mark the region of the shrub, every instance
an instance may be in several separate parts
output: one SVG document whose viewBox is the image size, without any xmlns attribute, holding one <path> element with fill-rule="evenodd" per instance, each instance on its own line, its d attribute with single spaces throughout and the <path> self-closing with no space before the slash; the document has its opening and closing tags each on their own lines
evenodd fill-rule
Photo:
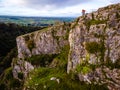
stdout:
<svg viewBox="0 0 120 90">
<path fill-rule="evenodd" d="M 28 42 L 27 40 L 27 45 L 30 51 L 32 51 L 33 48 L 35 48 L 35 44 L 33 40 L 29 40 Z"/>
<path fill-rule="evenodd" d="M 89 66 L 91 65 L 77 65 L 76 69 L 77 73 L 79 73 L 86 74 L 88 73 L 93 69 Z"/>
<path fill-rule="evenodd" d="M 100 52 L 101 48 L 101 44 L 100 44 L 96 42 L 86 42 L 86 46 L 85 44 L 86 47 L 85 47 L 88 52 L 94 54 L 98 52 Z"/>
<path fill-rule="evenodd" d="M 25 75 L 21 72 L 18 73 L 18 78 L 22 80 L 23 80 L 24 76 Z"/>
<path fill-rule="evenodd" d="M 95 19 L 91 20 L 90 23 L 89 21 L 90 25 L 101 24 L 106 23 L 106 20 L 93 20 Z"/>
<path fill-rule="evenodd" d="M 27 35 L 25 36 L 24 37 L 25 41 L 29 41 L 30 37 Z"/>
<path fill-rule="evenodd" d="M 94 14 L 92 12 L 92 20 L 94 20 Z"/>
<path fill-rule="evenodd" d="M 60 69 L 64 69 L 66 71 L 68 59 L 69 47 L 69 45 L 67 45 L 62 48 L 60 53 L 55 57 L 50 65 L 50 67 L 54 68 L 53 67 L 55 68 L 56 67 Z"/>
<path fill-rule="evenodd" d="M 0 89 L 5 90 L 15 90 L 16 87 L 20 89 L 18 90 L 22 90 L 22 87 L 23 83 L 22 83 L 17 79 L 14 78 L 12 74 L 12 68 L 7 68 L 9 69 L 6 69 L 1 77 L 0 84 Z"/>
<path fill-rule="evenodd" d="M 120 18 L 120 16 L 118 12 L 116 12 L 116 18 Z"/>
<path fill-rule="evenodd" d="M 40 66 L 45 67 L 45 66 L 50 64 L 52 61 L 57 55 L 58 54 L 43 54 L 39 55 L 35 55 L 29 58 L 26 58 L 27 61 L 31 62 L 32 65 Z"/>
</svg>

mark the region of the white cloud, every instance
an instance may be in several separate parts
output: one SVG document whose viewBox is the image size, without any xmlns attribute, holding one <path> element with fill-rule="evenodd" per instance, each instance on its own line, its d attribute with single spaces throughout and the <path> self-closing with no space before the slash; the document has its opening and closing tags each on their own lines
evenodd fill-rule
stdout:
<svg viewBox="0 0 120 90">
<path fill-rule="evenodd" d="M 120 3 L 120 0 L 108 0 L 112 3 Z"/>
<path fill-rule="evenodd" d="M 21 7 L 21 6 L 26 4 L 25 0 L 2 0 L 0 4 L 2 4 L 3 7 Z"/>
<path fill-rule="evenodd" d="M 120 0 L 87 0 L 87 2 L 85 2 L 85 0 L 82 1 L 82 0 L 78 3 L 76 3 L 78 1 L 80 0 L 78 0 L 74 1 L 74 5 L 69 4 L 68 2 L 72 1 L 73 2 L 73 0 L 65 0 L 67 1 L 59 0 L 51 0 L 52 1 L 57 1 L 52 4 L 53 3 L 48 0 L 46 0 L 46 3 L 45 0 L 44 0 L 29 0 L 33 2 L 29 2 L 28 0 L 4 0 L 0 1 L 0 2 L 0 14 L 3 15 L 14 15 L 31 16 L 77 16 L 81 15 L 81 10 L 84 9 L 88 12 L 90 12 L 99 8 L 100 7 L 101 7 L 114 3 L 120 2 Z M 44 2 L 44 6 L 41 6 L 40 1 L 42 1 L 43 4 Z M 61 1 L 62 3 L 60 4 L 59 2 Z M 63 3 L 67 3 L 67 5 L 65 4 Z M 39 2 L 38 4 L 36 3 Z M 59 6 L 62 5 L 64 6 Z"/>
</svg>

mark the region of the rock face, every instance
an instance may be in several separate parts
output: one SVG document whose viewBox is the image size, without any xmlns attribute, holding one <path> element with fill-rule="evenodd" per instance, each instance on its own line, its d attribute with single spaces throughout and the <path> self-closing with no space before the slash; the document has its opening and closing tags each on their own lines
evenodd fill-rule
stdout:
<svg viewBox="0 0 120 90">
<path fill-rule="evenodd" d="M 68 37 L 70 28 L 68 23 L 63 23 L 60 25 L 58 25 L 51 27 L 46 28 L 42 30 L 31 33 L 21 36 L 17 37 L 16 42 L 17 40 L 18 56 L 18 60 L 14 63 L 12 64 L 13 68 L 13 74 L 14 78 L 19 78 L 18 76 L 20 72 L 22 72 L 24 77 L 25 78 L 26 78 L 29 72 L 34 69 L 34 66 L 27 61 L 25 61 L 26 58 L 37 55 L 46 54 L 44 55 L 49 54 L 47 55 L 52 54 L 56 54 L 60 53 L 61 48 L 64 47 L 64 46 L 69 44 L 68 41 Z"/>
<path fill-rule="evenodd" d="M 75 27 L 71 29 L 69 36 L 70 49 L 69 53 L 69 57 L 67 70 L 68 74 L 70 71 L 75 71 L 79 64 L 82 68 L 89 66 L 87 67 L 92 68 L 90 65 L 97 65 L 102 66 L 99 70 L 103 67 L 107 65 L 110 67 L 110 63 L 114 64 L 116 67 L 115 63 L 120 62 L 120 4 L 116 4 L 118 5 L 113 5 L 102 8 L 101 7 L 98 11 L 88 14 L 87 14 L 77 19 L 75 23 L 74 21 Z M 92 82 L 97 81 L 97 77 L 94 76 L 94 74 L 87 73 L 86 75 L 79 73 L 78 77 L 82 77 L 83 81 L 85 81 L 89 83 Z M 101 80 L 101 78 L 105 81 L 107 81 L 108 78 L 104 78 L 108 72 L 108 74 L 111 74 L 110 76 L 111 78 L 113 76 L 116 80 L 117 82 L 117 78 L 120 78 L 120 73 L 112 71 L 113 70 L 107 70 L 104 75 L 98 75 L 98 79 Z M 108 79 L 109 88 L 112 89 L 114 89 L 111 87 L 114 82 L 114 88 L 118 88 L 116 90 L 120 89 L 120 79 L 119 81 L 118 79 L 117 86 L 112 78 L 112 84 L 111 84 Z M 103 74 L 104 71 L 98 71 L 98 69 L 96 67 L 95 70 L 92 69 L 91 73 L 102 74 Z M 113 75 L 116 74 L 117 76 Z M 112 74 L 113 72 L 115 73 L 113 74 Z M 89 78 L 93 77 L 92 78 L 92 79 Z M 83 66 L 84 64 L 84 67 Z M 85 69 L 84 70 L 85 72 Z M 86 70 L 87 72 L 87 69 Z M 109 77 L 108 75 L 107 76 Z M 81 78 L 80 79 L 81 81 Z"/>
<path fill-rule="evenodd" d="M 86 55 L 89 54 L 89 62 L 92 63 L 100 62 L 100 59 L 104 60 L 102 61 L 107 61 L 108 59 L 114 62 L 119 59 L 120 59 L 120 24 L 120 4 L 116 5 L 114 5 L 99 9 L 98 11 L 88 14 L 79 18 L 78 19 L 76 23 L 77 24 L 70 32 L 69 38 L 70 48 L 70 52 L 68 66 L 68 72 L 76 67 L 76 65 L 81 63 L 86 59 Z M 106 49 L 102 51 L 101 51 L 89 52 L 91 51 L 87 50 L 87 46 L 85 46 L 91 43 L 91 42 L 95 42 L 102 45 L 104 47 L 100 49 Z M 91 48 L 93 47 L 89 47 L 88 49 Z M 100 47 L 99 45 L 98 49 Z M 103 53 L 103 55 L 100 54 Z M 95 49 L 97 49 L 96 47 Z"/>
<path fill-rule="evenodd" d="M 119 70 L 120 62 L 120 4 L 115 4 L 117 5 L 112 5 L 102 8 L 98 9 L 98 11 L 92 13 L 86 14 L 85 15 L 78 18 L 73 22 L 70 24 L 65 24 L 65 23 L 60 25 L 47 28 L 43 30 L 37 31 L 26 35 L 20 36 L 17 39 L 18 54 L 18 58 L 22 58 L 23 59 L 27 57 L 29 57 L 33 55 L 44 54 L 54 54 L 59 53 L 61 48 L 66 45 L 70 44 L 70 49 L 68 57 L 68 61 L 67 72 L 69 73 L 70 71 L 75 72 L 77 72 L 80 81 L 84 81 L 88 83 L 92 83 L 97 84 L 95 83 L 103 84 L 107 84 L 109 89 L 113 90 L 113 88 L 117 90 L 119 90 L 120 88 L 120 68 Z"/>
<path fill-rule="evenodd" d="M 61 24 L 61 25 L 50 27 L 43 30 L 38 31 L 25 35 L 17 37 L 16 42 L 17 40 L 18 53 L 18 57 L 20 58 L 24 58 L 29 57 L 33 55 L 44 54 L 54 54 L 59 53 L 59 52 L 61 48 L 62 47 L 66 45 L 68 45 L 68 39 L 69 29 L 70 31 L 68 24 L 64 25 L 65 24 Z"/>
<path fill-rule="evenodd" d="M 32 66 L 29 62 L 21 60 L 19 60 L 15 63 L 12 63 L 13 68 L 14 67 L 12 71 L 13 73 L 14 78 L 21 80 L 20 79 L 19 77 L 20 73 L 24 75 L 23 77 L 26 78 L 28 75 L 30 71 L 34 69 L 33 64 Z"/>
<path fill-rule="evenodd" d="M 80 74 L 79 73 L 79 77 L 80 81 L 84 81 L 89 84 L 93 83 L 96 84 L 102 85 L 103 84 L 107 84 L 109 90 L 119 90 L 120 88 L 120 79 L 119 81 L 120 75 L 119 77 L 120 73 L 120 70 L 116 69 L 110 70 L 110 68 L 104 67 L 103 68 L 99 67 L 100 68 L 96 68 L 96 70 L 87 74 L 84 75 Z"/>
</svg>

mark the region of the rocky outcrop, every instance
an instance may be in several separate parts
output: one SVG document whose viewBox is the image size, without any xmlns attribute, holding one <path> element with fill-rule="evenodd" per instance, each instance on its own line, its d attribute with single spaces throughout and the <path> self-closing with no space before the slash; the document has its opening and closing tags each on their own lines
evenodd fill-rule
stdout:
<svg viewBox="0 0 120 90">
<path fill-rule="evenodd" d="M 30 71 L 34 69 L 33 65 L 30 65 L 32 64 L 28 62 L 23 60 L 15 60 L 14 58 L 14 62 L 12 62 L 13 71 L 12 69 L 13 74 L 13 77 L 21 81 L 22 79 L 27 77 Z M 16 62 L 15 63 L 15 61 L 16 61 Z M 22 78 L 21 79 L 21 77 L 22 77 Z"/>
<path fill-rule="evenodd" d="M 53 26 L 51 27 L 46 28 L 42 30 L 41 30 L 31 33 L 21 36 L 17 37 L 16 41 L 17 41 L 18 54 L 18 58 L 15 62 L 15 60 L 13 60 L 14 62 L 12 63 L 13 71 L 12 69 L 14 78 L 20 79 L 19 78 L 19 73 L 22 73 L 24 78 L 26 78 L 29 72 L 34 69 L 34 65 L 33 65 L 29 62 L 26 60 L 24 59 L 31 57 L 31 56 L 40 55 L 44 55 L 42 54 L 48 55 L 48 56 L 52 54 L 56 54 L 60 53 L 61 49 L 62 48 L 66 45 L 70 44 L 68 42 L 69 29 L 70 31 L 69 23 L 61 23 L 63 24 Z"/>
<path fill-rule="evenodd" d="M 70 52 L 68 66 L 68 72 L 72 69 L 74 69 L 78 63 L 82 63 L 86 58 L 86 55 L 89 54 L 89 62 L 91 63 L 100 62 L 101 57 L 103 61 L 107 61 L 108 59 L 114 62 L 119 59 L 120 59 L 120 39 L 119 41 L 120 35 L 120 4 L 117 5 L 113 5 L 103 8 L 102 8 L 97 11 L 86 15 L 79 18 L 75 24 L 76 24 L 75 28 L 73 28 L 70 32 L 69 38 L 70 48 Z M 99 51 L 91 52 L 90 54 L 89 50 L 86 48 L 89 42 L 95 42 L 102 45 L 104 47 L 100 49 L 106 49 L 103 51 Z M 101 53 L 105 54 L 102 56 L 99 54 Z M 89 47 L 88 49 L 90 48 L 92 48 L 93 47 Z M 94 47 L 96 46 L 92 46 Z"/>
<path fill-rule="evenodd" d="M 111 67 L 110 65 L 113 64 L 113 66 L 118 66 L 115 63 L 120 61 L 120 8 L 120 4 L 116 4 L 118 5 L 113 5 L 102 8 L 101 8 L 97 11 L 78 18 L 74 24 L 75 24 L 74 28 L 72 28 L 69 35 L 69 39 L 70 47 L 67 71 L 68 73 L 71 71 L 76 71 L 76 70 L 78 67 L 78 65 L 84 68 L 79 72 L 79 77 L 82 77 L 83 81 L 87 76 L 87 80 L 84 80 L 89 83 L 92 82 L 98 78 L 100 81 L 101 78 L 106 81 L 107 81 L 107 78 L 103 78 L 106 76 L 110 76 L 106 75 L 107 73 L 111 75 L 112 76 L 111 74 L 114 72 L 114 79 L 115 78 L 116 78 L 115 81 L 119 81 L 116 83 L 119 85 L 116 85 L 114 81 L 111 81 L 114 86 L 111 85 L 111 83 L 107 82 L 109 84 L 109 88 L 112 88 L 111 90 L 114 88 L 111 87 L 117 88 L 116 90 L 119 88 L 120 89 L 119 84 L 120 86 L 120 80 L 117 80 L 118 77 L 119 79 L 120 73 L 118 72 L 116 72 L 115 73 L 113 68 L 113 70 L 106 70 L 108 71 L 104 75 L 96 77 L 93 75 L 91 74 L 90 77 L 88 72 L 86 77 L 84 74 L 80 73 L 82 70 L 87 73 L 88 67 L 91 69 L 91 73 L 95 72 L 97 73 L 95 74 L 102 74 L 105 73 L 101 70 L 100 73 L 96 67 L 103 66 L 98 69 L 104 69 L 102 67 L 105 65 Z M 92 69 L 94 68 L 89 66 L 93 65 L 95 66 L 94 70 Z M 90 79 L 90 78 L 94 78 L 95 79 Z M 118 68 L 117 70 L 119 70 Z M 97 65 L 99 66 L 96 66 Z M 116 76 L 115 75 L 118 75 Z M 81 81 L 81 78 L 80 79 Z"/>
<path fill-rule="evenodd" d="M 96 70 L 92 72 L 82 75 L 83 74 L 79 74 L 79 78 L 81 82 L 82 81 L 89 83 L 87 84 L 93 84 L 91 83 L 102 85 L 103 84 L 107 84 L 109 90 L 119 90 L 120 88 L 120 75 L 119 77 L 120 73 L 120 70 L 118 69 L 109 70 L 111 69 L 107 67 L 105 67 L 101 68 L 101 67 L 97 68 L 96 69 Z"/>
<path fill-rule="evenodd" d="M 69 29 L 70 31 L 69 26 L 69 24 L 63 23 L 64 24 L 54 26 L 52 27 L 45 28 L 44 30 L 37 31 L 29 34 L 17 37 L 16 42 L 17 40 L 18 53 L 18 57 L 20 58 L 24 58 L 29 57 L 33 55 L 44 54 L 54 54 L 59 53 L 60 50 L 63 46 L 68 45 L 68 41 Z"/>
</svg>

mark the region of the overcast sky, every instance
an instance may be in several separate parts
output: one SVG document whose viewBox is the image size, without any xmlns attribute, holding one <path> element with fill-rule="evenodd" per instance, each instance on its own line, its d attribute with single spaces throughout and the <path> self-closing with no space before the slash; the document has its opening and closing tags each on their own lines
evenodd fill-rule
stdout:
<svg viewBox="0 0 120 90">
<path fill-rule="evenodd" d="M 23 16 L 57 16 L 55 17 L 63 16 L 76 17 L 81 15 L 81 10 L 84 9 L 89 13 L 89 12 L 94 11 L 101 7 L 109 5 L 109 4 L 120 3 L 120 0 L 0 0 L 0 15 L 6 15 Z"/>
</svg>

